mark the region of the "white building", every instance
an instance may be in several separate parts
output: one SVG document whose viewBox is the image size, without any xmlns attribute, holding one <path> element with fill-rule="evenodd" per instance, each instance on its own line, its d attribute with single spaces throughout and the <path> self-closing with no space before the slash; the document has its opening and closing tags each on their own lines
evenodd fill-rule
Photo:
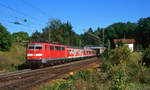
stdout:
<svg viewBox="0 0 150 90">
<path fill-rule="evenodd" d="M 118 47 L 118 43 L 121 41 L 126 45 L 127 45 L 133 53 L 134 49 L 134 45 L 135 41 L 134 39 L 114 39 L 114 43 L 116 44 L 116 47 Z"/>
</svg>

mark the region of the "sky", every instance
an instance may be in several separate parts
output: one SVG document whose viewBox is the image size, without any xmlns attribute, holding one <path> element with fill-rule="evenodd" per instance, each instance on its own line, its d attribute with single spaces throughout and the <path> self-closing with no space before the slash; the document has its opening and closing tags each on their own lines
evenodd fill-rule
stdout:
<svg viewBox="0 0 150 90">
<path fill-rule="evenodd" d="M 0 23 L 7 28 L 8 31 L 12 33 L 21 31 L 28 32 L 30 36 L 36 30 L 37 30 L 41 32 L 44 27 L 48 25 L 48 21 L 54 19 L 59 19 L 63 22 L 65 22 L 69 21 L 73 27 L 74 31 L 79 34 L 83 33 L 89 29 L 90 27 L 94 30 L 99 27 L 101 28 L 105 28 L 114 23 L 119 22 L 128 22 L 128 21 L 132 22 L 136 22 L 141 18 L 145 18 L 150 16 L 150 0 L 0 0 Z M 22 25 L 15 24 L 13 23 L 18 22 Z M 23 22 L 26 18 L 27 22 Z"/>
</svg>

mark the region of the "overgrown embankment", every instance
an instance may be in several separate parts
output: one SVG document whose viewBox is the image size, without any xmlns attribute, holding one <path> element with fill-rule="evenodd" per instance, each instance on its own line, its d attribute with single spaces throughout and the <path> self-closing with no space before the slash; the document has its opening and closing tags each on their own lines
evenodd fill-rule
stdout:
<svg viewBox="0 0 150 90">
<path fill-rule="evenodd" d="M 40 89 L 49 90 L 145 90 L 150 89 L 150 68 L 145 65 L 145 63 L 143 63 L 143 57 L 144 55 L 140 52 L 130 52 L 129 48 L 125 47 L 121 47 L 110 51 L 110 52 L 106 54 L 101 58 L 103 58 L 99 68 L 96 70 L 88 69 L 90 70 L 82 70 L 78 72 L 74 75 L 69 77 L 67 80 L 61 79 L 53 81 L 48 84 L 43 84 L 41 88 L 40 86 Z"/>
<path fill-rule="evenodd" d="M 19 66 L 25 62 L 25 56 L 26 50 L 25 52 L 25 47 L 22 46 L 17 44 L 13 44 L 11 48 L 10 47 L 10 51 L 2 51 L 4 52 L 0 51 L 0 73 L 12 71 L 18 70 Z"/>
</svg>

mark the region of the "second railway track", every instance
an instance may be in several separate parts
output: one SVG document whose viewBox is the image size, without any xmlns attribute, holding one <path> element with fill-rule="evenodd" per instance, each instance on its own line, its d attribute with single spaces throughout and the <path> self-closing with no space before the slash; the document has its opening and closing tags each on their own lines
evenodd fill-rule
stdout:
<svg viewBox="0 0 150 90">
<path fill-rule="evenodd" d="M 40 69 L 34 70 L 30 70 L 22 73 L 22 72 L 14 74 L 4 75 L 0 75 L 0 90 L 18 90 L 29 89 L 33 86 L 39 85 L 40 84 L 44 82 L 45 82 L 59 78 L 61 78 L 63 75 L 73 71 L 77 71 L 81 69 L 88 68 L 95 64 L 100 62 L 101 61 L 97 58 L 90 58 L 92 59 L 83 60 L 75 62 L 72 62 L 67 64 L 59 65 L 51 67 Z"/>
</svg>

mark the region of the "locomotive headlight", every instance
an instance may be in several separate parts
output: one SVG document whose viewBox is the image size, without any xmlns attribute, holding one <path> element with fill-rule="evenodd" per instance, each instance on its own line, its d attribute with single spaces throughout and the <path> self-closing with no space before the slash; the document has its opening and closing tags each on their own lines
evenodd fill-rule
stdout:
<svg viewBox="0 0 150 90">
<path fill-rule="evenodd" d="M 36 56 L 42 56 L 42 54 L 36 54 Z"/>
<path fill-rule="evenodd" d="M 27 54 L 27 56 L 33 56 L 33 54 Z"/>
</svg>

